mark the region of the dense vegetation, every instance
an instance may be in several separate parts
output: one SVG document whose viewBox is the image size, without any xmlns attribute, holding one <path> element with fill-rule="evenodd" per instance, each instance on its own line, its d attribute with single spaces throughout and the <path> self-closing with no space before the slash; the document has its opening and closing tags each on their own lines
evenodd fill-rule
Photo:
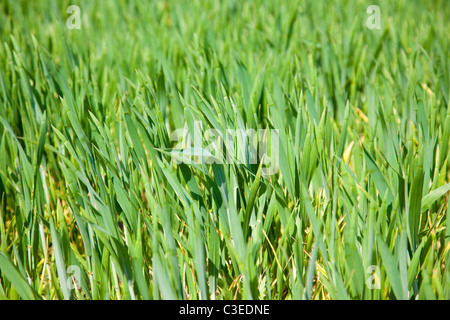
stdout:
<svg viewBox="0 0 450 320">
<path fill-rule="evenodd" d="M 0 299 L 450 299 L 450 230 L 446 228 L 450 215 L 448 204 L 450 115 L 449 110 L 450 69 L 448 25 L 450 10 L 447 1 L 239 1 L 137 1 L 45 1 L 3 0 L 0 9 Z M 185 127 L 192 137 L 198 122 L 204 132 L 210 128 L 222 136 L 228 129 L 278 131 L 279 151 L 273 154 L 279 163 L 276 174 L 262 174 L 267 161 L 251 162 L 252 143 L 238 143 L 244 155 L 242 162 L 211 163 L 203 158 L 179 161 L 171 132 Z M 369 5 L 380 6 L 380 30 L 366 27 Z M 69 5 L 80 6 L 80 29 L 68 29 Z M 201 134 L 202 145 L 210 144 L 209 136 Z M 227 144 L 222 155 L 234 147 Z"/>
</svg>

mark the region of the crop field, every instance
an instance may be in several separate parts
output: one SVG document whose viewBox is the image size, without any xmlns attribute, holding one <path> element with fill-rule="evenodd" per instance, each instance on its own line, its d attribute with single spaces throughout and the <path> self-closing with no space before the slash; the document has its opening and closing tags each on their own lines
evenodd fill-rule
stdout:
<svg viewBox="0 0 450 320">
<path fill-rule="evenodd" d="M 89 300 L 165 299 L 266 300 L 313 300 L 450 299 L 450 210 L 448 203 L 450 184 L 450 6 L 448 1 L 366 1 L 362 0 L 320 1 L 165 0 L 159 1 L 1 0 L 0 9 L 0 299 Z"/>
</svg>

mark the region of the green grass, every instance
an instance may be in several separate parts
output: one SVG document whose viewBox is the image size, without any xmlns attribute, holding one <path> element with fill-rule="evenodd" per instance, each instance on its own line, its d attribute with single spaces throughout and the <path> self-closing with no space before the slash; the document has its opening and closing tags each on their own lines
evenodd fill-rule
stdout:
<svg viewBox="0 0 450 320">
<path fill-rule="evenodd" d="M 449 8 L 447 1 L 236 1 L 55 1 L 4 0 L 0 4 L 0 299 L 450 299 L 449 182 L 450 113 L 449 108 L 450 70 Z M 261 175 L 261 163 L 175 163 L 172 158 L 171 131 L 185 127 L 193 134 L 195 121 L 201 121 L 204 130 L 213 129 L 223 135 L 227 129 L 279 129 L 279 171 L 274 175 Z M 367 6 L 375 4 L 381 8 L 381 30 L 366 28 Z M 81 8 L 81 28 L 71 30 L 66 27 L 67 7 L 75 4 Z"/>
</svg>

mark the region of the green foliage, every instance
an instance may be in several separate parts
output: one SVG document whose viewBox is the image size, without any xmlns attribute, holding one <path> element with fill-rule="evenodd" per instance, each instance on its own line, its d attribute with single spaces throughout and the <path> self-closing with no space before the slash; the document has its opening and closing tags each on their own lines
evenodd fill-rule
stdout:
<svg viewBox="0 0 450 320">
<path fill-rule="evenodd" d="M 366 1 L 149 1 L 31 1 L 4 0 L 0 4 L 0 299 L 450 299 L 450 255 L 449 206 L 450 80 L 448 22 L 450 8 L 445 1 L 381 1 L 381 30 L 366 28 Z M 193 136 L 196 121 L 224 136 L 227 130 L 279 129 L 279 171 L 274 175 L 262 174 L 263 162 L 249 162 L 250 148 L 244 149 L 245 162 L 226 164 L 201 162 L 176 163 L 170 133 L 185 126 Z M 75 4 L 81 8 L 81 29 L 67 28 L 67 6 Z M 369 287 L 368 278 L 380 286 Z M 209 144 L 207 136 L 202 136 L 204 146 Z"/>
</svg>

